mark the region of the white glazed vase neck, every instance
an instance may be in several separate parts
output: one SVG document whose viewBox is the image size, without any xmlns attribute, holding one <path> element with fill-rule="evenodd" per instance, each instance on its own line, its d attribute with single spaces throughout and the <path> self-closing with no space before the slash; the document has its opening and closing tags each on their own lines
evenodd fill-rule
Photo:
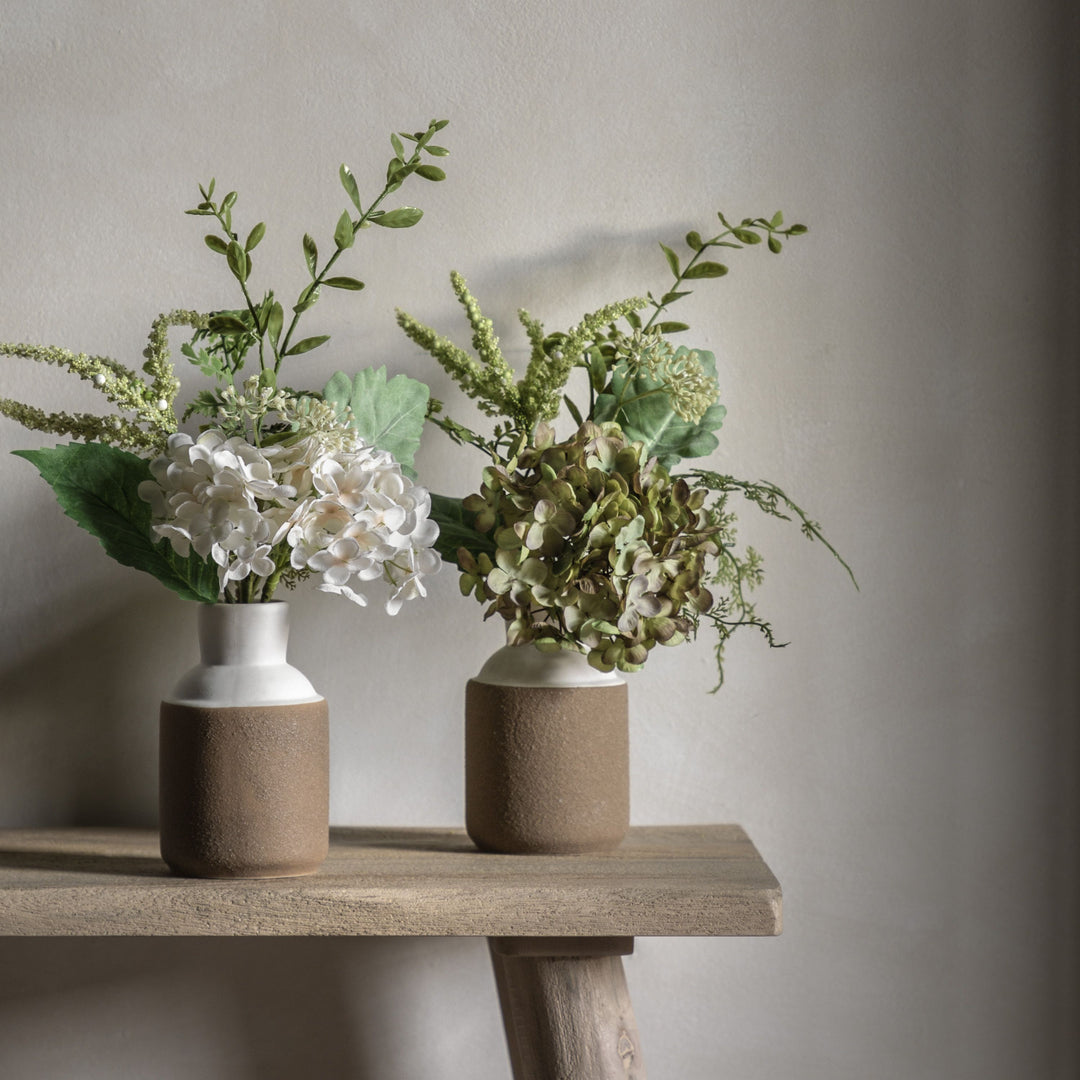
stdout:
<svg viewBox="0 0 1080 1080">
<path fill-rule="evenodd" d="M 273 665 L 286 663 L 289 632 L 289 616 L 288 605 L 283 603 L 235 604 L 200 604 L 197 621 L 201 661 L 203 665 Z"/>
<path fill-rule="evenodd" d="M 292 704 L 319 701 L 321 697 L 304 674 L 289 664 L 286 660 L 289 630 L 289 609 L 285 602 L 199 605 L 197 618 L 200 663 L 183 675 L 166 701 L 171 703 L 212 708 Z"/>
</svg>

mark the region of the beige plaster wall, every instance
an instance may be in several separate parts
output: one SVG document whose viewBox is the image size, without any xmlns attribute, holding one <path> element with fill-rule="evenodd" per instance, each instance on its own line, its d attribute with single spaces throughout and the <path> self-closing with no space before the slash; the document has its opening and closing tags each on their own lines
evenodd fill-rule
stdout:
<svg viewBox="0 0 1080 1080">
<path fill-rule="evenodd" d="M 385 165 L 388 131 L 447 117 L 448 181 L 409 194 L 428 214 L 415 231 L 366 233 L 352 266 L 369 288 L 327 300 L 307 318 L 334 341 L 298 364 L 297 382 L 376 362 L 426 378 L 444 399 L 453 391 L 393 326 L 393 306 L 460 331 L 446 273 L 462 270 L 520 358 L 514 311 L 523 304 L 553 328 L 608 300 L 667 283 L 658 241 L 709 228 L 713 213 L 786 213 L 812 229 L 778 259 L 752 251 L 682 304 L 696 342 L 717 352 L 727 416 L 715 467 L 779 482 L 813 512 L 857 569 L 862 591 L 793 530 L 745 515 L 744 533 L 767 558 L 761 605 L 790 647 L 771 654 L 755 637 L 732 648 L 728 687 L 713 698 L 707 648 L 665 651 L 632 684 L 633 802 L 636 822 L 739 820 L 786 886 L 786 933 L 771 941 L 643 941 L 627 967 L 649 1065 L 655 1076 L 865 1080 L 1073 1077 L 1075 849 L 1076 449 L 1075 222 L 1066 183 L 1077 162 L 1064 65 L 1076 36 L 1051 0 L 760 0 L 359 2 L 126 3 L 101 0 L 0 1 L 0 340 L 48 341 L 138 364 L 150 318 L 169 308 L 231 305 L 230 283 L 183 212 L 209 177 L 240 192 L 237 214 L 270 224 L 257 267 L 282 292 L 302 285 L 301 234 L 328 235 L 344 204 L 335 171 L 344 160 L 371 189 Z M 509 1074 L 484 947 L 479 942 L 4 942 L 0 941 L 0 1075 L 7 1077 L 501 1077 Z M 53 441 L 1 424 L 0 449 L 0 825 L 154 823 L 156 700 L 194 657 L 189 613 L 155 583 L 114 565 L 61 514 L 34 470 L 5 451 Z M 333 716 L 333 819 L 340 823 L 456 824 L 462 819 L 460 725 L 464 682 L 500 640 L 445 572 L 428 601 L 393 620 L 308 591 L 295 597 L 293 657 L 329 697 Z M 74 410 L 94 400 L 56 372 L 5 361 L 0 394 Z M 418 464 L 433 490 L 464 493 L 480 462 L 430 433 Z"/>
</svg>

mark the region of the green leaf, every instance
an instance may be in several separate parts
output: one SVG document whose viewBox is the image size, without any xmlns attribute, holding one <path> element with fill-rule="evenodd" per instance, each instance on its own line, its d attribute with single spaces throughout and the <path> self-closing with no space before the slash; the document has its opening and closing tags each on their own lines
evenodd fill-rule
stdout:
<svg viewBox="0 0 1080 1080">
<path fill-rule="evenodd" d="M 743 243 L 749 245 L 757 244 L 761 242 L 761 236 L 752 230 L 743 228 L 736 228 L 732 230 L 734 236 Z"/>
<path fill-rule="evenodd" d="M 283 327 L 284 315 L 282 306 L 279 302 L 275 300 L 272 305 L 269 314 L 267 325 L 267 333 L 272 343 L 276 348 Z"/>
<path fill-rule="evenodd" d="M 340 167 L 339 174 L 342 185 L 359 213 L 363 213 L 361 205 L 357 183 L 351 171 L 347 165 L 343 164 Z"/>
<path fill-rule="evenodd" d="M 788 235 L 793 236 L 803 235 L 808 232 L 808 227 L 802 224 L 793 224 L 787 231 Z"/>
<path fill-rule="evenodd" d="M 185 599 L 210 603 L 218 601 L 219 587 L 216 568 L 193 553 L 185 560 L 176 555 L 167 541 L 152 541 L 150 505 L 138 497 L 138 484 L 152 478 L 146 461 L 134 454 L 98 443 L 75 443 L 48 449 L 13 452 L 33 463 L 52 488 L 64 513 L 100 541 L 107 554 L 121 564 L 149 573 Z"/>
<path fill-rule="evenodd" d="M 690 328 L 688 324 L 676 321 L 666 321 L 658 324 L 657 328 L 660 334 L 665 335 L 684 331 Z"/>
<path fill-rule="evenodd" d="M 683 276 L 686 279 L 694 279 L 713 278 L 720 277 L 728 273 L 728 269 L 725 265 L 714 262 L 706 262 L 698 263 L 688 269 Z"/>
<path fill-rule="evenodd" d="M 244 246 L 244 251 L 249 252 L 255 248 L 265 235 L 266 229 L 265 223 L 260 222 L 255 225 L 249 234 Z"/>
<path fill-rule="evenodd" d="M 770 235 L 768 239 L 768 247 L 771 253 L 777 254 L 781 252 L 782 248 L 782 243 L 776 236 Z"/>
<path fill-rule="evenodd" d="M 217 334 L 226 335 L 247 333 L 251 328 L 249 324 L 241 318 L 230 314 L 218 314 L 212 316 L 208 319 L 207 328 L 212 332 Z"/>
<path fill-rule="evenodd" d="M 405 158 L 403 145 L 400 138 L 395 133 L 391 133 L 390 138 L 396 157 L 399 161 L 404 162 Z"/>
<path fill-rule="evenodd" d="M 305 234 L 303 238 L 303 247 L 305 259 L 310 274 L 313 279 L 316 277 L 317 253 L 317 246 L 315 241 L 309 234 Z"/>
<path fill-rule="evenodd" d="M 351 379 L 343 372 L 336 373 L 326 385 L 322 396 L 340 411 L 349 405 L 353 415 L 353 426 L 365 443 L 387 451 L 412 475 L 413 464 L 425 421 L 430 393 L 426 385 L 401 373 L 388 380 L 386 366 L 376 369 L 370 368 L 360 371 Z"/>
<path fill-rule="evenodd" d="M 699 233 L 695 231 L 691 231 L 686 234 L 685 241 L 687 245 L 696 252 L 700 250 L 704 245 Z"/>
<path fill-rule="evenodd" d="M 444 180 L 446 175 L 443 169 L 431 164 L 421 164 L 416 169 L 416 174 L 430 181 L 440 181 Z"/>
<path fill-rule="evenodd" d="M 325 279 L 322 284 L 330 287 L 354 291 L 358 291 L 364 288 L 364 283 L 354 278 L 346 276 L 337 276 Z"/>
<path fill-rule="evenodd" d="M 250 268 L 250 264 L 247 254 L 237 241 L 231 241 L 228 246 L 226 253 L 228 264 L 235 277 L 241 282 L 246 282 Z"/>
<path fill-rule="evenodd" d="M 435 545 L 442 558 L 460 567 L 457 551 L 462 547 L 475 557 L 483 552 L 492 557 L 496 552 L 496 546 L 491 536 L 476 530 L 474 523 L 476 515 L 464 509 L 460 498 L 450 497 L 432 493 L 430 517 L 439 525 L 440 533 Z"/>
<path fill-rule="evenodd" d="M 348 249 L 354 244 L 355 234 L 349 211 L 344 211 L 338 221 L 334 235 L 334 239 L 338 249 Z"/>
<path fill-rule="evenodd" d="M 594 392 L 599 393 L 603 388 L 607 380 L 608 374 L 607 362 L 601 350 L 595 347 L 586 352 L 586 364 L 589 375 L 590 384 Z"/>
<path fill-rule="evenodd" d="M 310 351 L 318 347 L 329 340 L 330 335 L 319 335 L 303 339 L 292 346 L 283 354 L 286 356 L 293 356 L 302 354 Z"/>
<path fill-rule="evenodd" d="M 769 223 L 771 228 L 775 229 L 779 229 L 783 223 L 783 212 L 778 210 L 771 219 Z"/>
<path fill-rule="evenodd" d="M 423 211 L 413 207 L 404 206 L 370 219 L 375 223 L 383 227 L 394 228 L 406 228 L 415 225 L 423 215 Z"/>
<path fill-rule="evenodd" d="M 301 293 L 296 304 L 293 308 L 294 313 L 299 314 L 311 308 L 318 300 L 320 296 L 320 288 L 312 281 Z"/>
<path fill-rule="evenodd" d="M 226 254 L 228 247 L 228 243 L 221 238 L 213 234 L 207 234 L 204 238 L 207 247 L 219 254 Z"/>
<path fill-rule="evenodd" d="M 661 383 L 641 373 L 635 379 L 628 379 L 624 363 L 613 372 L 611 392 L 597 397 L 592 416 L 598 422 L 613 420 L 619 423 L 628 439 L 644 443 L 644 457 L 657 456 L 664 467 L 671 469 L 683 459 L 704 456 L 712 452 L 720 442 L 712 432 L 721 426 L 726 413 L 725 407 L 718 404 L 711 406 L 699 422 L 695 424 L 681 419 L 671 407 L 669 398 L 661 389 Z M 706 373 L 715 378 L 715 356 L 706 350 L 695 350 Z M 676 357 L 688 353 L 689 349 L 681 346 L 675 353 Z M 618 401 L 626 402 L 620 408 Z"/>
<path fill-rule="evenodd" d="M 450 151 L 442 146 L 432 145 L 426 145 L 424 148 L 426 152 L 433 156 L 443 157 L 449 155 Z"/>
<path fill-rule="evenodd" d="M 680 275 L 680 263 L 676 254 L 671 248 L 661 242 L 660 245 L 664 253 L 671 271 L 677 279 Z"/>
<path fill-rule="evenodd" d="M 693 294 L 689 291 L 670 291 L 665 293 L 660 302 L 663 307 L 681 298 Z"/>
<path fill-rule="evenodd" d="M 393 185 L 393 191 L 400 187 L 402 182 L 418 168 L 418 163 L 403 164 L 395 158 L 388 163 L 387 174 L 387 180 L 388 184 Z"/>
</svg>

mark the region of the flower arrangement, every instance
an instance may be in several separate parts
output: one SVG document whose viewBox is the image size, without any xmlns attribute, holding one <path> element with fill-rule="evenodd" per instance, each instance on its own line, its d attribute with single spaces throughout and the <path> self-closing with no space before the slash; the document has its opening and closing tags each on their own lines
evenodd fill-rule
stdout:
<svg viewBox="0 0 1080 1080">
<path fill-rule="evenodd" d="M 721 232 L 706 240 L 697 231 L 686 234 L 687 258 L 660 244 L 674 280 L 665 293 L 617 301 L 587 315 L 566 332 L 549 333 L 524 309 L 518 313 L 532 350 L 526 371 L 519 380 L 503 355 L 493 328 L 460 274 L 451 273 L 451 284 L 471 326 L 476 357 L 401 310 L 396 317 L 405 334 L 429 353 L 495 425 L 489 436 L 447 417 L 440 401 L 430 403 L 431 420 L 456 442 L 476 447 L 491 460 L 481 475 L 480 490 L 463 498 L 433 496 L 433 515 L 441 526 L 440 551 L 461 569 L 460 590 L 486 605 L 485 618 L 497 615 L 506 623 L 508 644 L 586 652 L 590 664 L 603 671 L 639 671 L 656 644 L 676 645 L 694 638 L 703 623 L 713 627 L 720 686 L 725 645 L 738 629 L 755 626 L 772 646 L 781 645 L 749 596 L 763 578 L 761 556 L 751 547 L 739 551 L 730 497 L 737 493 L 765 513 L 787 520 L 796 518 L 805 537 L 821 541 L 851 576 L 851 569 L 824 537 L 819 526 L 777 486 L 702 469 L 681 470 L 682 462 L 714 451 L 726 408 L 719 403 L 715 356 L 707 350 L 673 346 L 669 338 L 690 328 L 663 316 L 698 281 L 725 276 L 728 266 L 706 256 L 715 249 L 738 249 L 762 243 L 776 255 L 787 239 L 807 233 L 803 225 L 784 226 L 782 213 L 732 223 L 720 212 Z M 559 442 L 551 424 L 565 408 L 578 430 Z M 588 399 L 576 401 L 566 389 L 575 370 L 582 375 Z"/>
<path fill-rule="evenodd" d="M 70 435 L 78 441 L 53 448 L 15 452 L 35 464 L 69 516 L 99 539 L 108 554 L 122 563 L 150 573 L 185 598 L 207 602 L 269 602 L 277 589 L 320 574 L 319 589 L 366 604 L 361 587 L 380 579 L 388 587 L 387 610 L 394 615 L 406 599 L 426 595 L 424 580 L 441 565 L 429 492 L 414 483 L 412 465 L 430 398 L 426 386 L 401 374 L 388 381 L 385 368 L 335 375 L 321 391 L 296 391 L 278 383 L 284 361 L 320 347 L 329 336 L 296 337 L 299 321 L 327 289 L 359 292 L 362 281 L 330 272 L 364 227 L 406 228 L 418 223 L 423 211 L 409 205 L 387 210 L 380 205 L 412 175 L 438 182 L 445 172 L 427 159 L 448 153 L 432 141 L 447 122 L 434 120 L 423 133 L 395 133 L 383 191 L 364 208 L 352 170 L 342 164 L 339 177 L 354 210 L 343 211 L 333 232 L 334 252 L 320 264 L 317 242 L 307 234 L 301 243 L 308 276 L 286 321 L 286 311 L 271 289 L 257 300 L 251 289 L 252 253 L 267 232 L 264 222 L 254 225 L 243 240 L 234 227 L 235 190 L 215 202 L 215 181 L 200 187 L 201 201 L 186 213 L 215 219 L 217 230 L 204 238 L 210 250 L 223 258 L 242 295 L 243 307 L 205 315 L 181 309 L 154 320 L 141 374 L 113 360 L 49 346 L 0 343 L 0 354 L 57 365 L 87 381 L 115 407 L 109 415 L 51 413 L 0 397 L 0 413 L 38 431 Z M 214 385 L 195 394 L 179 418 L 174 407 L 181 385 L 169 357 L 167 331 L 176 325 L 195 330 L 181 351 Z M 195 435 L 178 430 L 193 414 L 204 418 Z"/>
</svg>

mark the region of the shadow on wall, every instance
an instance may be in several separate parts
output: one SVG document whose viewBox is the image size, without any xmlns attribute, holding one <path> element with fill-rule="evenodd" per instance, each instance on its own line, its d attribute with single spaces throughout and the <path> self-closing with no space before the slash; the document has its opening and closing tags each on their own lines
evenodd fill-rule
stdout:
<svg viewBox="0 0 1080 1080">
<path fill-rule="evenodd" d="M 184 635 L 182 648 L 174 648 L 176 619 L 183 616 L 182 602 L 155 592 L 151 603 L 138 593 L 103 611 L 100 595 L 71 598 L 75 617 L 66 619 L 54 639 L 40 639 L 36 650 L 21 649 L 18 664 L 0 672 L 0 824 L 7 827 L 61 825 L 112 825 L 153 826 L 157 819 L 157 715 L 161 694 L 194 659 L 194 635 Z"/>
<path fill-rule="evenodd" d="M 454 1074 L 454 1060 L 472 1077 L 509 1075 L 508 1063 L 490 1051 L 501 1039 L 498 1005 L 483 942 L 458 939 L 0 939 L 0 1075 L 14 1078 L 79 1076 L 86 1080 L 149 1075 L 158 1080 L 289 1080 L 303 1076 L 368 1080 Z M 489 993 L 464 996 L 448 991 L 463 978 L 468 986 L 489 985 Z"/>
</svg>

